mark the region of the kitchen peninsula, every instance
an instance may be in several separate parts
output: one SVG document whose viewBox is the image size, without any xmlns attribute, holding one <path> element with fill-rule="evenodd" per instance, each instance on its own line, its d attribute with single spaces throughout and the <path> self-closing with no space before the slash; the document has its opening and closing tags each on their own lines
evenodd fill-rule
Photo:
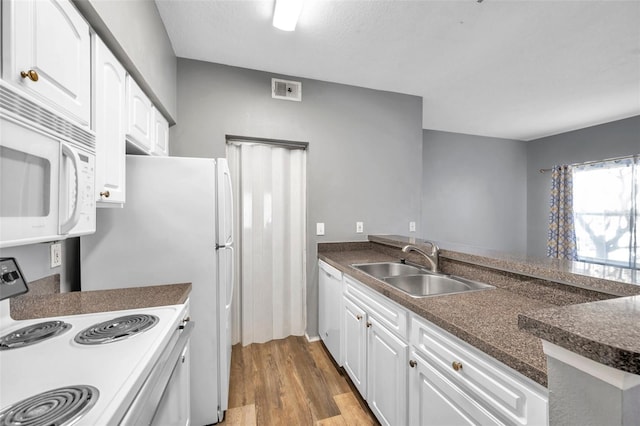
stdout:
<svg viewBox="0 0 640 426">
<path fill-rule="evenodd" d="M 380 294 L 511 368 L 536 383 L 553 391 L 549 403 L 550 421 L 579 422 L 593 410 L 610 421 L 630 418 L 632 408 L 622 400 L 624 392 L 638 392 L 638 375 L 640 364 L 640 342 L 637 325 L 640 321 L 640 295 L 640 285 L 638 271 L 572 262 L 528 258 L 457 246 L 443 244 L 440 251 L 440 270 L 444 273 L 493 285 L 495 289 L 431 297 L 415 298 L 350 266 L 357 263 L 397 261 L 401 258 L 429 267 L 424 258 L 414 253 L 403 253 L 399 249 L 408 244 L 430 249 L 429 243 L 420 239 L 396 236 L 369 236 L 369 242 L 345 243 L 320 243 L 317 254 L 320 259 Z M 587 398 L 569 403 L 568 388 L 557 382 L 557 377 L 567 378 L 565 365 L 567 358 L 555 359 L 562 350 L 576 357 L 628 375 L 619 396 L 595 404 Z M 592 370 L 584 371 L 574 364 L 570 377 L 593 376 Z M 574 387 L 574 392 L 583 393 L 584 389 Z M 602 386 L 594 382 L 598 390 L 602 394 Z M 551 347 L 560 349 L 550 354 Z M 540 338 L 551 343 L 544 345 Z"/>
</svg>

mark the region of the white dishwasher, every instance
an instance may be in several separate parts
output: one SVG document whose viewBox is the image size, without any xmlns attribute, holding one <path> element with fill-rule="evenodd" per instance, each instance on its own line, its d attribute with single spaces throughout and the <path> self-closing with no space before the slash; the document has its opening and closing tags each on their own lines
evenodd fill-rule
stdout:
<svg viewBox="0 0 640 426">
<path fill-rule="evenodd" d="M 340 323 L 342 308 L 342 272 L 323 261 L 319 260 L 319 331 L 320 337 L 338 365 L 342 366 L 342 350 L 341 346 Z"/>
</svg>

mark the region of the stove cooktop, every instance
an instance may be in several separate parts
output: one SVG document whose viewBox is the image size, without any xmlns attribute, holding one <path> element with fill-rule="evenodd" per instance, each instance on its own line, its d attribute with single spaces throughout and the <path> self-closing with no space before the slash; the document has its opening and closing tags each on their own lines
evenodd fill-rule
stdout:
<svg viewBox="0 0 640 426">
<path fill-rule="evenodd" d="M 36 344 L 27 339 L 28 343 L 13 345 L 12 350 L 0 349 L 0 423 L 5 422 L 9 413 L 30 417 L 37 413 L 54 414 L 53 406 L 58 406 L 60 401 L 72 399 L 73 412 L 68 419 L 60 422 L 47 421 L 39 424 L 73 425 L 117 424 L 130 405 L 154 364 L 184 316 L 185 304 L 161 307 L 70 316 L 43 320 L 16 321 L 3 319 L 0 331 L 1 341 L 8 346 L 19 337 L 41 334 L 47 337 Z M 78 343 L 79 336 L 84 332 L 98 336 L 99 343 Z M 55 396 L 46 403 L 41 398 L 53 392 Z M 62 330 L 49 333 L 50 328 L 58 328 Z M 54 327 L 51 323 L 62 324 Z"/>
</svg>

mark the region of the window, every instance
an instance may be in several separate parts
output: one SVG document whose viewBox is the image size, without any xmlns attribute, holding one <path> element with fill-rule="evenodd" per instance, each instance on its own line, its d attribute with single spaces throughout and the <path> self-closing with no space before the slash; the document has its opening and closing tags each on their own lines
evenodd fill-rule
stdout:
<svg viewBox="0 0 640 426">
<path fill-rule="evenodd" d="M 574 219 L 577 244 L 578 260 L 634 268 L 640 267 L 637 251 L 639 237 L 640 177 L 640 168 L 639 155 L 626 159 L 593 163 L 574 167 L 573 172 Z"/>
</svg>

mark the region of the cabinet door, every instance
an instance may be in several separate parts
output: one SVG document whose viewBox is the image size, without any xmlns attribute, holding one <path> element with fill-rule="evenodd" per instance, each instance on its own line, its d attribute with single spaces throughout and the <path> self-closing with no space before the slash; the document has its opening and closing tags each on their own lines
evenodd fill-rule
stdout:
<svg viewBox="0 0 640 426">
<path fill-rule="evenodd" d="M 368 358 L 367 381 L 368 385 L 367 400 L 368 404 L 382 425 L 402 425 L 407 424 L 407 391 L 408 345 L 390 332 L 379 322 L 370 316 L 367 321 L 368 333 Z"/>
<path fill-rule="evenodd" d="M 153 154 L 160 156 L 168 156 L 169 142 L 169 133 L 168 122 L 160 112 L 154 107 L 153 109 L 154 113 L 154 139 Z"/>
<path fill-rule="evenodd" d="M 131 77 L 127 75 L 127 108 L 128 112 L 127 129 L 127 139 L 134 143 L 137 148 L 148 154 L 152 151 L 153 137 L 153 105 L 146 95 Z"/>
<path fill-rule="evenodd" d="M 498 425 L 502 423 L 486 411 L 477 403 L 433 367 L 415 351 L 412 350 L 410 356 L 413 367 L 409 373 L 409 424 L 425 426 L 432 425 L 436 426 L 486 425 Z"/>
<path fill-rule="evenodd" d="M 125 167 L 126 159 L 125 155 L 126 119 L 126 72 L 124 68 L 101 40 L 94 34 L 93 39 L 93 71 L 94 75 L 93 84 L 93 101 L 94 109 L 93 127 L 96 134 L 96 198 L 99 207 L 115 203 L 120 204 L 125 203 Z"/>
<path fill-rule="evenodd" d="M 343 321 L 343 339 L 344 361 L 343 366 L 363 398 L 367 398 L 366 390 L 367 344 L 366 334 L 367 330 L 365 326 L 366 318 L 365 311 L 354 303 L 349 298 L 344 298 Z"/>
<path fill-rule="evenodd" d="M 29 93 L 63 115 L 86 127 L 90 125 L 90 94 L 91 86 L 90 37 L 89 26 L 71 3 L 67 0 L 8 0 L 3 2 L 3 30 L 3 79 Z"/>
</svg>

